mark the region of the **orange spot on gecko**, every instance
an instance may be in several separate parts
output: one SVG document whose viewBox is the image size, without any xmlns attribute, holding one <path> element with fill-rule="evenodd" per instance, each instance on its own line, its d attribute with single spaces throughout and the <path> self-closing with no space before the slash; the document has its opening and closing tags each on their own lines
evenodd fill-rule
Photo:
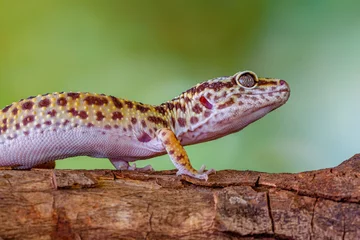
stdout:
<svg viewBox="0 0 360 240">
<path fill-rule="evenodd" d="M 29 101 L 26 102 L 22 104 L 22 109 L 25 110 L 31 110 L 34 104 L 33 102 Z"/>
<path fill-rule="evenodd" d="M 41 100 L 38 105 L 40 107 L 48 107 L 50 104 L 50 100 L 46 98 L 42 100 Z"/>
</svg>

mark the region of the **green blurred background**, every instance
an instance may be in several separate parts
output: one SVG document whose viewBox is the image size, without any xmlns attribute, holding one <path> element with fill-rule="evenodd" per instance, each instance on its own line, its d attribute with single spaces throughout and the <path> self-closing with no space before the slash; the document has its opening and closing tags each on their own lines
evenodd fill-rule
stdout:
<svg viewBox="0 0 360 240">
<path fill-rule="evenodd" d="M 360 151 L 358 138 L 360 119 L 359 69 L 360 57 L 360 1 L 212 1 L 208 0 L 186 1 L 109 1 L 52 1 L 48 0 L 16 1 L 0 0 L 0 107 L 32 95 L 58 91 L 84 91 L 104 93 L 152 104 L 157 104 L 170 99 L 199 82 L 218 76 L 231 75 L 240 70 L 252 70 L 260 76 L 281 78 L 287 80 L 291 87 L 291 96 L 287 104 L 240 132 L 215 141 L 186 147 L 193 164 L 197 168 L 204 163 L 209 167 L 217 169 L 247 169 L 271 172 L 293 172 L 335 166 L 345 159 Z M 80 158 L 57 161 L 57 168 L 113 168 L 107 159 Z M 146 161 L 137 161 L 138 166 L 152 164 L 155 169 L 174 169 L 167 155 Z"/>
</svg>

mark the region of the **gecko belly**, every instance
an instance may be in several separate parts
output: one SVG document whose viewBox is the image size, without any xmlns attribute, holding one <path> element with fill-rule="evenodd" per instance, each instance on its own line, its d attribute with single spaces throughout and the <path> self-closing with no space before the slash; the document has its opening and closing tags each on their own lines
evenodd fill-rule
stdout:
<svg viewBox="0 0 360 240">
<path fill-rule="evenodd" d="M 0 162 L 2 166 L 16 166 L 20 169 L 25 169 L 54 160 L 77 156 L 87 156 L 101 158 L 120 159 L 126 161 L 132 161 L 149 158 L 160 155 L 165 154 L 165 150 L 155 137 L 147 142 L 139 142 L 135 136 L 127 136 L 122 134 L 118 131 L 112 130 L 105 130 L 101 128 L 88 128 L 85 126 L 69 129 L 49 129 L 41 131 L 35 131 L 27 135 L 20 135 L 10 141 L 0 142 Z"/>
</svg>

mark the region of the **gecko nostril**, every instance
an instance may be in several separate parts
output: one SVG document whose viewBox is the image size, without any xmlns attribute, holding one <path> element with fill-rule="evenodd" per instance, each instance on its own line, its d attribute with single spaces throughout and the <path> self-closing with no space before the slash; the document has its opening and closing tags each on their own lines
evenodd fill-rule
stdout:
<svg viewBox="0 0 360 240">
<path fill-rule="evenodd" d="M 285 85 L 286 83 L 286 81 L 282 80 L 280 80 L 279 83 L 281 85 Z"/>
</svg>

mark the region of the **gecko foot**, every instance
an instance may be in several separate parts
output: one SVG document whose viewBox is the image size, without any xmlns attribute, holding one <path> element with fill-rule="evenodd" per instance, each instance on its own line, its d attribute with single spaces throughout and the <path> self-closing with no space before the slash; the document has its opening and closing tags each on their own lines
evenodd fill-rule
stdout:
<svg viewBox="0 0 360 240">
<path fill-rule="evenodd" d="M 128 170 L 137 171 L 154 171 L 153 167 L 150 165 L 144 166 L 146 167 L 137 168 L 135 163 L 132 164 L 132 165 L 128 167 Z"/>
<path fill-rule="evenodd" d="M 193 173 L 184 169 L 179 169 L 176 174 L 177 176 L 182 175 L 187 175 L 198 179 L 202 179 L 206 181 L 208 180 L 208 175 L 209 175 L 216 172 L 215 169 L 211 169 L 204 172 L 205 168 L 205 165 L 203 165 L 197 173 Z"/>
</svg>

